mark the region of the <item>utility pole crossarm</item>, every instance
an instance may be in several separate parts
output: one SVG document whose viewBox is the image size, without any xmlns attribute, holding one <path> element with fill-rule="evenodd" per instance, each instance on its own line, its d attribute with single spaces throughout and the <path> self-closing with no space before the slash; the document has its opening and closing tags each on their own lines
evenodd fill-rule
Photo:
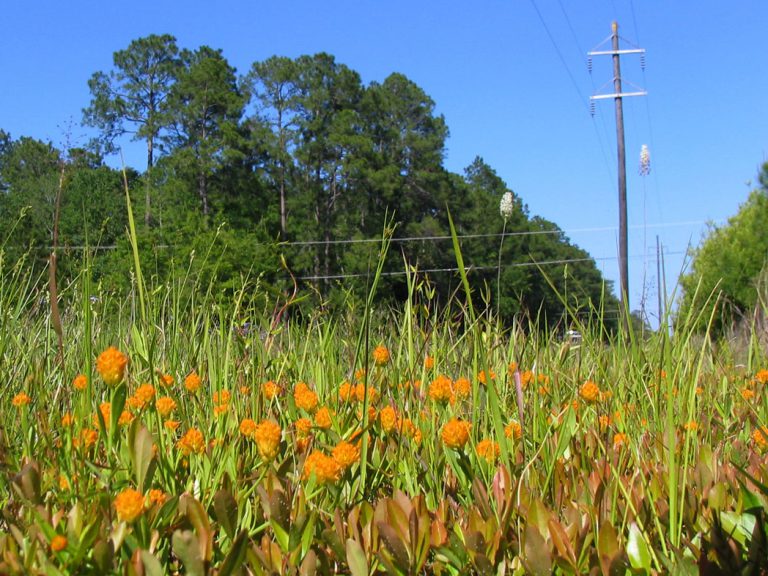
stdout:
<svg viewBox="0 0 768 576">
<path fill-rule="evenodd" d="M 588 56 L 603 55 L 612 55 L 635 54 L 643 54 L 646 52 L 645 49 L 616 49 L 618 50 L 591 51 L 587 53 Z"/>
<path fill-rule="evenodd" d="M 626 92 L 607 94 L 596 95 L 590 96 L 590 100 L 596 100 L 605 99 L 626 97 L 639 96 L 647 96 L 647 91 L 638 91 L 636 92 Z"/>
</svg>

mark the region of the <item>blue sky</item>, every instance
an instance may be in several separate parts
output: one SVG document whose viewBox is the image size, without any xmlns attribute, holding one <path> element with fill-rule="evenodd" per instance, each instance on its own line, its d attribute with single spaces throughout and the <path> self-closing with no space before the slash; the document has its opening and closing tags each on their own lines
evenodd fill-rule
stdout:
<svg viewBox="0 0 768 576">
<path fill-rule="evenodd" d="M 590 252 L 608 279 L 617 280 L 617 199 L 614 113 L 612 101 L 598 102 L 594 119 L 589 112 L 589 97 L 612 79 L 610 57 L 595 57 L 590 77 L 585 54 L 610 36 L 611 21 L 617 20 L 621 37 L 647 50 L 645 71 L 636 55 L 622 58 L 622 77 L 649 92 L 647 97 L 625 99 L 630 238 L 630 300 L 635 309 L 647 293 L 651 314 L 656 310 L 655 235 L 659 235 L 666 249 L 667 282 L 670 292 L 683 265 L 688 242 L 698 243 L 708 221 L 723 222 L 745 201 L 760 164 L 768 159 L 768 131 L 765 26 L 768 21 L 768 1 L 756 0 L 725 3 L 720 0 L 480 0 L 476 2 L 377 0 L 198 1 L 134 0 L 130 2 L 6 0 L 3 7 L 3 30 L 0 36 L 0 126 L 15 137 L 27 135 L 62 145 L 68 137 L 77 144 L 88 138 L 78 124 L 89 99 L 87 80 L 94 71 L 110 69 L 112 52 L 125 48 L 131 40 L 154 33 L 173 33 L 181 47 L 195 48 L 204 44 L 220 49 L 241 74 L 254 62 L 276 54 L 292 57 L 324 51 L 360 73 L 364 82 L 383 81 L 391 72 L 402 72 L 429 93 L 451 130 L 445 167 L 459 173 L 479 154 L 536 213 L 557 223 L 575 243 Z M 647 178 L 637 175 L 641 144 L 649 145 L 653 170 Z M 144 169 L 141 149 L 126 146 L 128 163 Z"/>
</svg>

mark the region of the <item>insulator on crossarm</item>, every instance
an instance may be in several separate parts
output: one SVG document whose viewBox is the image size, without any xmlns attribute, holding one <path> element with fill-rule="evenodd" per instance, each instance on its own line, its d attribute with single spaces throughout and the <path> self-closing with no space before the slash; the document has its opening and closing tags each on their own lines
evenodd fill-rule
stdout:
<svg viewBox="0 0 768 576">
<path fill-rule="evenodd" d="M 642 70 L 645 70 L 646 64 L 645 58 L 645 54 L 644 53 L 640 55 L 640 65 Z"/>
<path fill-rule="evenodd" d="M 592 71 L 592 57 L 588 57 L 587 62 L 588 71 L 591 75 Z"/>
<path fill-rule="evenodd" d="M 590 105 L 590 113 L 592 117 L 594 117 L 596 112 L 595 102 L 591 100 Z"/>
</svg>

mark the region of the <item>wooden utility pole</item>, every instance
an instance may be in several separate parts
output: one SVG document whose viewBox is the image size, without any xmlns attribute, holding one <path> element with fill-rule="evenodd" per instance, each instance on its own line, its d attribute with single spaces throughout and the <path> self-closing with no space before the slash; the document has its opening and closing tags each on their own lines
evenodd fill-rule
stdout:
<svg viewBox="0 0 768 576">
<path fill-rule="evenodd" d="M 628 329 L 630 308 L 629 299 L 628 260 L 627 194 L 625 144 L 622 98 L 628 96 L 634 96 L 647 95 L 646 91 L 628 92 L 622 92 L 622 82 L 620 64 L 620 54 L 645 54 L 645 49 L 629 49 L 621 50 L 619 46 L 618 23 L 613 21 L 612 25 L 611 44 L 611 50 L 597 50 L 587 53 L 591 57 L 597 55 L 611 55 L 613 60 L 614 83 L 614 94 L 592 95 L 590 100 L 613 98 L 615 103 L 616 128 L 617 136 L 619 214 L 619 257 L 620 299 L 624 329 Z"/>
</svg>

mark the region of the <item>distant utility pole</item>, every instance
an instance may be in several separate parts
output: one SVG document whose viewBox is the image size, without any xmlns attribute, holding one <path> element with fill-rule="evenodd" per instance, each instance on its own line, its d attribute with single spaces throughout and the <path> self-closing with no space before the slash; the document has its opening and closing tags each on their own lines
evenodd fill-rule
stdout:
<svg viewBox="0 0 768 576">
<path fill-rule="evenodd" d="M 620 293 L 622 313 L 624 328 L 627 329 L 629 324 L 628 259 L 627 203 L 625 143 L 622 98 L 630 96 L 641 96 L 646 95 L 647 91 L 622 92 L 622 82 L 620 66 L 620 54 L 639 54 L 644 55 L 645 49 L 620 49 L 619 44 L 618 26 L 617 22 L 612 22 L 611 50 L 595 50 L 588 52 L 590 73 L 591 71 L 591 56 L 611 55 L 613 60 L 614 82 L 614 93 L 593 95 L 589 98 L 593 101 L 603 99 L 614 98 L 615 106 L 618 160 L 619 223 L 619 255 Z M 643 55 L 640 64 L 644 64 Z"/>
</svg>

